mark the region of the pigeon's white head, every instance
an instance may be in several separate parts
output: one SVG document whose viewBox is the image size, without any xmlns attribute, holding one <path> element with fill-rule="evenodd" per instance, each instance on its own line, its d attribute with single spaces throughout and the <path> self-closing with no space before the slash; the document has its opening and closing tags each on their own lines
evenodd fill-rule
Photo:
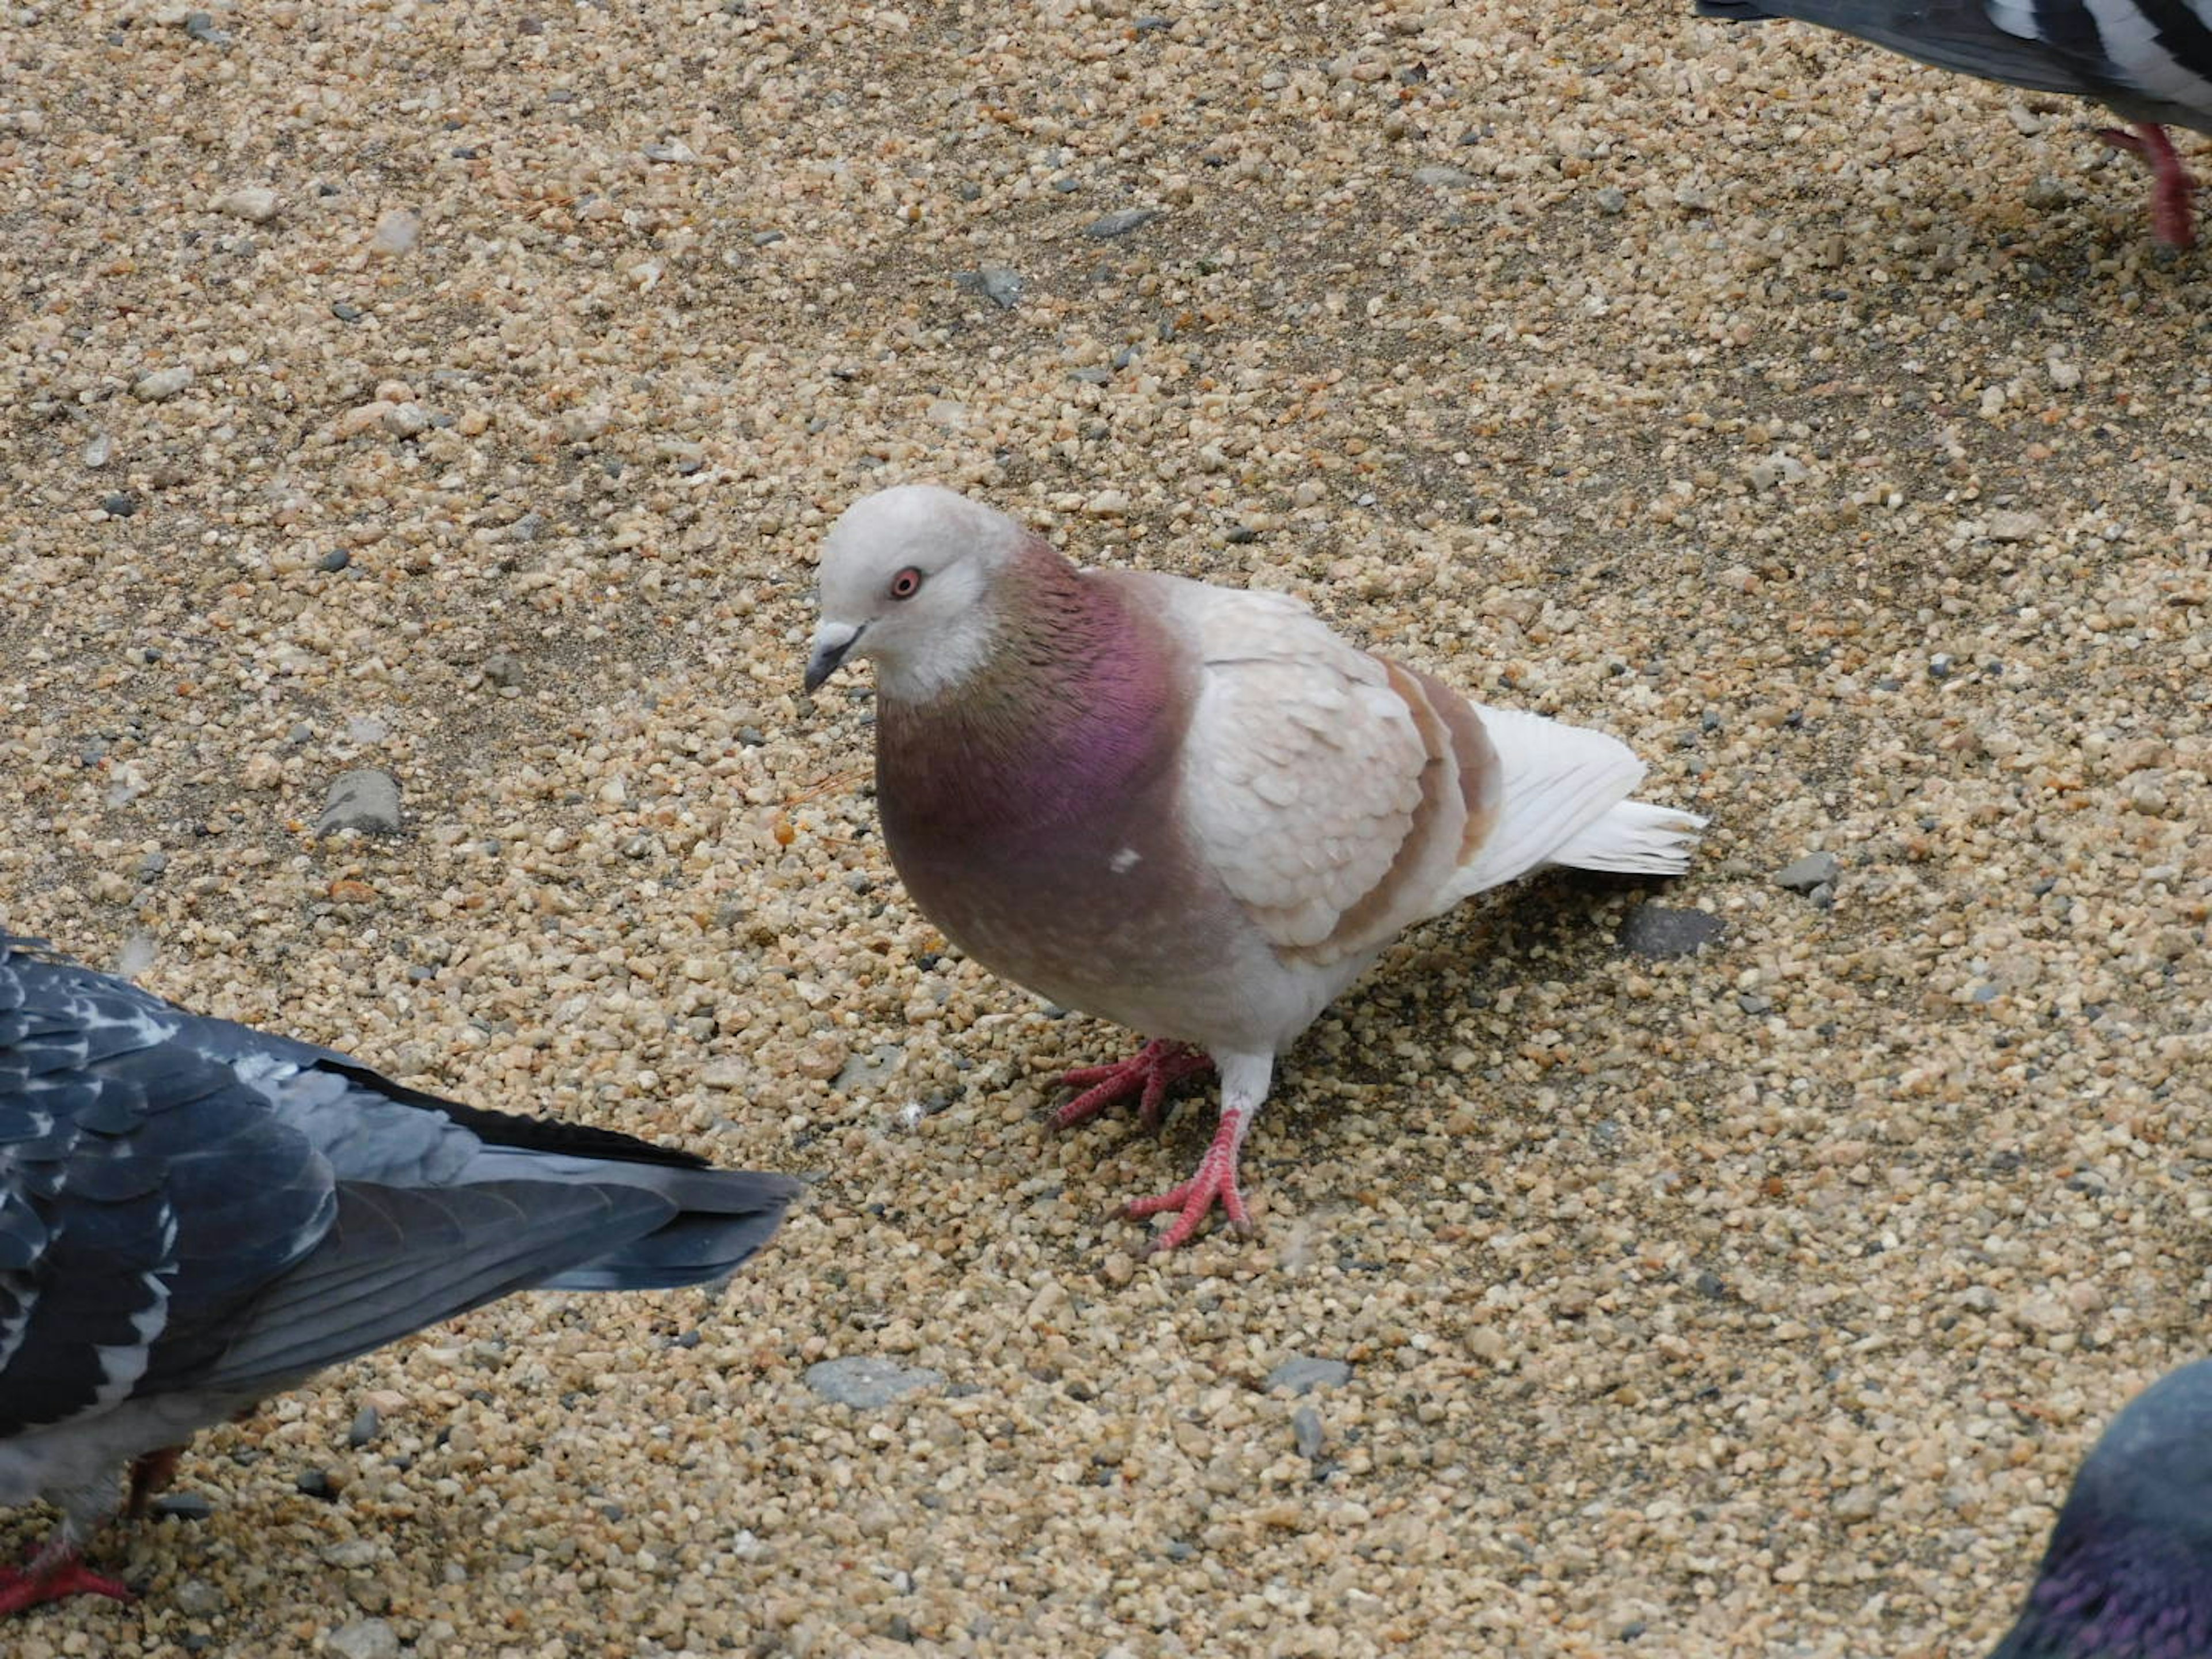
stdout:
<svg viewBox="0 0 2212 1659">
<path fill-rule="evenodd" d="M 884 692 L 902 701 L 926 702 L 967 678 L 987 653 L 998 620 L 992 600 L 994 578 L 1023 548 L 1029 533 L 1006 516 L 939 486 L 908 483 L 862 498 L 842 514 L 829 534 L 818 573 L 820 621 L 812 641 L 804 684 L 813 691 L 847 659 L 873 659 Z"/>
</svg>

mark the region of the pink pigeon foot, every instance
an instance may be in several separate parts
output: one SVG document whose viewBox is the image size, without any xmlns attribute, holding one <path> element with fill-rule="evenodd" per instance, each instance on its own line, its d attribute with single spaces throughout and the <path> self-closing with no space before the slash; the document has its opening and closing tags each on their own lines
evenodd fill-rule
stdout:
<svg viewBox="0 0 2212 1659">
<path fill-rule="evenodd" d="M 2133 132 L 2113 128 L 2098 129 L 2096 136 L 2111 146 L 2138 155 L 2152 168 L 2154 179 L 2153 212 L 2154 232 L 2160 242 L 2181 250 L 2194 246 L 2192 194 L 2197 187 L 2163 127 L 2154 123 L 2136 123 Z"/>
<path fill-rule="evenodd" d="M 1139 1115 L 1146 1129 L 1158 1128 L 1166 1091 L 1176 1083 L 1212 1068 L 1212 1062 L 1205 1054 L 1180 1042 L 1154 1039 L 1131 1059 L 1114 1064 L 1074 1069 L 1064 1073 L 1061 1083 L 1084 1091 L 1056 1111 L 1052 1121 L 1054 1128 L 1064 1129 L 1085 1121 L 1125 1096 L 1140 1093 Z"/>
<path fill-rule="evenodd" d="M 1240 1237 L 1249 1237 L 1254 1230 L 1238 1186 L 1238 1160 L 1241 1143 L 1249 1123 L 1249 1114 L 1225 1109 L 1215 1138 L 1192 1178 L 1162 1195 L 1130 1201 L 1124 1212 L 1129 1219 L 1142 1219 L 1172 1210 L 1181 1210 L 1180 1217 L 1152 1244 L 1154 1254 L 1170 1251 L 1190 1241 L 1217 1200 Z"/>
<path fill-rule="evenodd" d="M 93 1573 L 82 1565 L 76 1549 L 52 1544 L 41 1549 L 21 1569 L 0 1569 L 0 1617 L 5 1617 L 47 1602 L 81 1594 L 95 1595 L 125 1602 L 136 1599 L 133 1592 L 120 1581 Z"/>
</svg>

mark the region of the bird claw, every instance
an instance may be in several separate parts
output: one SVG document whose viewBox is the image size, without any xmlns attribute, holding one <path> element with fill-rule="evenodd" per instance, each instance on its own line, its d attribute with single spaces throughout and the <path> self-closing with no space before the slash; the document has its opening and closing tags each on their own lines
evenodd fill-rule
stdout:
<svg viewBox="0 0 2212 1659">
<path fill-rule="evenodd" d="M 2185 250 L 2195 246 L 2192 197 L 2200 186 L 2185 167 L 2162 126 L 2144 122 L 2131 131 L 2116 128 L 2096 128 L 2095 136 L 2111 147 L 2137 155 L 2151 167 L 2154 174 L 2153 220 L 2156 239 L 2172 248 Z"/>
<path fill-rule="evenodd" d="M 53 1557 L 42 1551 L 21 1568 L 0 1569 L 0 1618 L 11 1615 L 46 1602 L 76 1595 L 94 1595 L 126 1602 L 136 1599 L 136 1593 L 122 1581 L 92 1572 L 72 1552 Z"/>
<path fill-rule="evenodd" d="M 1152 1242 L 1149 1250 L 1156 1255 L 1177 1249 L 1194 1237 L 1217 1201 L 1225 1213 L 1228 1229 L 1240 1238 L 1251 1238 L 1256 1232 L 1239 1189 L 1235 1152 L 1224 1152 L 1224 1139 L 1218 1137 L 1192 1178 L 1161 1195 L 1129 1201 L 1122 1210 L 1126 1218 L 1137 1221 L 1171 1211 L 1181 1211 L 1177 1219 Z"/>
<path fill-rule="evenodd" d="M 1157 1132 L 1162 1125 L 1164 1103 L 1168 1090 L 1180 1080 L 1212 1068 L 1212 1062 L 1204 1054 L 1179 1042 L 1155 1039 L 1133 1057 L 1116 1063 L 1073 1069 L 1063 1075 L 1061 1084 L 1083 1091 L 1054 1112 L 1053 1127 L 1064 1130 L 1096 1116 L 1108 1106 L 1131 1094 L 1139 1095 L 1139 1118 L 1146 1128 Z"/>
</svg>

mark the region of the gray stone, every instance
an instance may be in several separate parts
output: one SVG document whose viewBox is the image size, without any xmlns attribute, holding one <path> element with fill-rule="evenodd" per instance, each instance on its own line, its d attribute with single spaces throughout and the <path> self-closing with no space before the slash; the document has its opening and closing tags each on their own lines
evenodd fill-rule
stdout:
<svg viewBox="0 0 2212 1659">
<path fill-rule="evenodd" d="M 1264 1385 L 1267 1389 L 1287 1389 L 1293 1395 L 1302 1395 L 1315 1389 L 1343 1386 L 1352 1379 L 1352 1367 L 1345 1361 L 1292 1354 L 1267 1374 Z"/>
<path fill-rule="evenodd" d="M 216 1587 L 204 1579 L 193 1577 L 185 1580 L 175 1591 L 173 1599 L 179 1610 L 188 1617 L 208 1618 L 222 1613 L 228 1607 L 226 1599 Z"/>
<path fill-rule="evenodd" d="M 1131 208 L 1108 213 L 1085 227 L 1083 235 L 1097 240 L 1108 240 L 1127 234 L 1161 216 L 1162 210 L 1156 208 Z"/>
<path fill-rule="evenodd" d="M 331 784 L 326 807 L 315 823 L 314 834 L 321 836 L 348 829 L 368 834 L 397 834 L 401 827 L 400 786 L 388 773 L 363 768 L 343 773 Z"/>
<path fill-rule="evenodd" d="M 1617 939 L 1623 951 L 1656 960 L 1692 955 L 1723 937 L 1726 927 L 1719 918 L 1701 909 L 1672 908 L 1648 902 L 1640 904 L 1626 917 Z"/>
<path fill-rule="evenodd" d="M 1323 1425 L 1318 1412 L 1312 1406 L 1301 1406 L 1295 1410 L 1291 1419 L 1295 1446 L 1299 1455 L 1310 1461 L 1317 1460 L 1324 1445 L 1325 1437 Z"/>
<path fill-rule="evenodd" d="M 1822 851 L 1804 855 L 1775 873 L 1773 880 L 1786 890 L 1808 894 L 1824 884 L 1832 884 L 1839 872 L 1840 861 L 1833 853 Z"/>
<path fill-rule="evenodd" d="M 398 1659 L 401 1645 L 393 1627 L 382 1619 L 369 1619 L 352 1622 L 333 1632 L 327 1639 L 327 1647 L 343 1659 Z"/>
<path fill-rule="evenodd" d="M 1594 199 L 1599 212 L 1609 216 L 1619 216 L 1624 212 L 1627 204 L 1626 196 L 1620 188 L 1613 186 L 1604 186 L 1595 192 Z"/>
<path fill-rule="evenodd" d="M 1432 165 L 1418 168 L 1413 175 L 1416 182 L 1432 188 L 1462 189 L 1477 183 L 1474 176 L 1459 168 L 1440 165 Z"/>
<path fill-rule="evenodd" d="M 804 1378 L 806 1387 L 826 1400 L 859 1410 L 877 1409 L 909 1395 L 939 1387 L 945 1381 L 942 1373 L 926 1368 L 903 1366 L 888 1359 L 865 1355 L 818 1362 L 806 1369 Z"/>
<path fill-rule="evenodd" d="M 149 1507 L 153 1514 L 173 1517 L 180 1521 L 198 1521 L 209 1518 L 213 1514 L 213 1506 L 206 1497 L 196 1492 L 179 1491 L 164 1494 L 154 1499 Z"/>
<path fill-rule="evenodd" d="M 1011 309 L 1018 305 L 1023 291 L 1023 281 L 1018 272 L 1003 266 L 985 266 L 974 271 L 960 273 L 954 279 L 957 285 L 967 291 L 979 293 L 1003 308 Z"/>
<path fill-rule="evenodd" d="M 351 562 L 350 551 L 342 549 L 337 549 L 322 555 L 317 562 L 319 568 L 326 573 L 337 573 L 348 568 Z"/>
<path fill-rule="evenodd" d="M 374 1404 L 364 1404 L 356 1414 L 349 1429 L 347 1438 L 349 1446 L 355 1449 L 365 1447 L 376 1439 L 380 1431 L 380 1416 Z"/>
<path fill-rule="evenodd" d="M 526 676 L 522 660 L 513 653 L 503 652 L 495 652 L 486 657 L 482 665 L 482 671 L 486 680 L 492 684 L 503 689 L 518 686 Z"/>
<path fill-rule="evenodd" d="M 134 515 L 139 505 L 134 495 L 121 491 L 103 497 L 100 504 L 103 510 L 112 517 L 125 518 Z"/>
<path fill-rule="evenodd" d="M 104 432 L 95 435 L 86 446 L 82 455 L 82 465 L 90 469 L 97 469 L 105 466 L 113 455 L 115 445 L 112 435 Z"/>
<path fill-rule="evenodd" d="M 192 371 L 187 367 L 175 366 L 150 373 L 140 378 L 131 388 L 133 397 L 143 402 L 161 402 L 174 397 L 184 390 L 192 379 Z"/>
<path fill-rule="evenodd" d="M 902 1046 L 880 1043 L 866 1054 L 855 1054 L 849 1057 L 832 1081 L 832 1091 L 842 1093 L 861 1088 L 873 1088 L 895 1073 L 905 1053 Z"/>
</svg>

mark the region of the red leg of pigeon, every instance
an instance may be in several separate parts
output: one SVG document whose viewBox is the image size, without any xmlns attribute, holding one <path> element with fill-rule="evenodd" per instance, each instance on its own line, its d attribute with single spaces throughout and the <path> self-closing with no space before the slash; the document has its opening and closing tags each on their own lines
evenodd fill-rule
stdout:
<svg viewBox="0 0 2212 1659">
<path fill-rule="evenodd" d="M 0 1569 L 0 1618 L 47 1602 L 81 1594 L 94 1595 L 125 1601 L 135 1599 L 133 1592 L 122 1582 L 94 1573 L 82 1565 L 77 1548 L 56 1541 L 45 1546 L 21 1569 Z"/>
<path fill-rule="evenodd" d="M 2111 128 L 2098 130 L 2097 136 L 2109 145 L 2139 155 L 2153 170 L 2154 181 L 2153 214 L 2154 233 L 2160 242 L 2183 250 L 2194 246 L 2192 195 L 2197 186 L 2162 126 L 2150 123 L 2136 123 L 2132 132 Z"/>
<path fill-rule="evenodd" d="M 1191 1239 L 1218 1200 L 1237 1234 L 1249 1237 L 1254 1229 L 1238 1187 L 1238 1161 L 1241 1144 L 1250 1120 L 1250 1110 L 1224 1107 L 1217 1135 L 1191 1179 L 1159 1196 L 1133 1200 L 1125 1209 L 1129 1219 L 1141 1219 L 1172 1210 L 1181 1210 L 1180 1217 L 1152 1245 L 1156 1253 L 1176 1249 Z"/>
<path fill-rule="evenodd" d="M 1053 1127 L 1063 1129 L 1089 1120 L 1109 1105 L 1131 1094 L 1140 1094 L 1139 1114 L 1146 1128 L 1158 1129 L 1166 1091 L 1176 1082 L 1212 1068 L 1212 1061 L 1203 1053 L 1180 1042 L 1154 1040 L 1131 1059 L 1114 1064 L 1070 1070 L 1060 1079 L 1063 1085 L 1084 1091 L 1054 1113 Z"/>
</svg>

